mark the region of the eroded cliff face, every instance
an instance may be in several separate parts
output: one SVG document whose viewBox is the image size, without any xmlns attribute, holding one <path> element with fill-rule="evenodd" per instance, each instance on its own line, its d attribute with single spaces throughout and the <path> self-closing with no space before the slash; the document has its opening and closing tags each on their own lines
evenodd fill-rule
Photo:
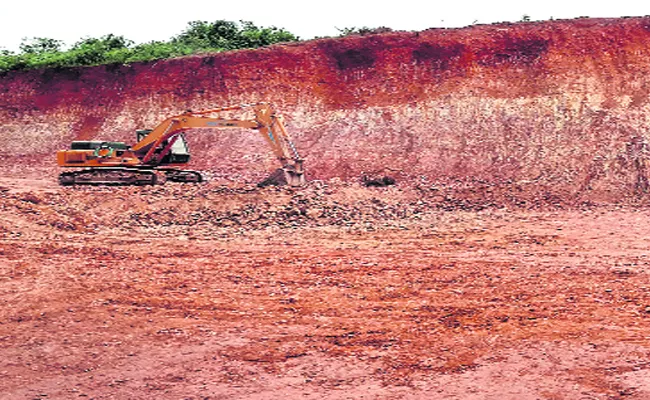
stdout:
<svg viewBox="0 0 650 400">
<path fill-rule="evenodd" d="M 398 33 L 317 40 L 296 44 L 139 64 L 12 73 L 0 78 L 1 162 L 8 166 L 35 163 L 44 167 L 54 165 L 54 151 L 67 147 L 71 140 L 102 139 L 133 141 L 133 130 L 153 126 L 164 118 L 186 110 L 260 101 L 272 102 L 282 113 L 306 164 L 310 179 L 344 178 L 353 180 L 366 173 L 389 173 L 403 182 L 474 182 L 515 185 L 523 190 L 589 199 L 614 201 L 648 192 L 646 169 L 650 120 L 650 17 L 619 19 L 589 19 L 481 26 L 450 30 L 437 29 L 416 33 Z M 192 167 L 208 169 L 218 174 L 235 174 L 242 179 L 255 180 L 276 166 L 265 144 L 254 132 L 238 131 L 197 131 L 188 135 L 194 156 Z"/>
</svg>

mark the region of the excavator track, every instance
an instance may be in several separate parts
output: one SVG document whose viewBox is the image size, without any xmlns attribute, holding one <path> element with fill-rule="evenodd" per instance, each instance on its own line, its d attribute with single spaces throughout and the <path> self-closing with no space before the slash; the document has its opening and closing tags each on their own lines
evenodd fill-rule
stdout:
<svg viewBox="0 0 650 400">
<path fill-rule="evenodd" d="M 203 182 L 203 176 L 199 172 L 195 171 L 187 170 L 165 169 L 157 169 L 165 172 L 167 180 L 171 182 L 192 183 L 198 183 Z"/>
<path fill-rule="evenodd" d="M 119 168 L 92 168 L 75 171 L 64 172 L 59 175 L 59 182 L 62 186 L 83 185 L 155 185 L 157 181 L 157 177 L 154 171 L 132 168 Z"/>
</svg>

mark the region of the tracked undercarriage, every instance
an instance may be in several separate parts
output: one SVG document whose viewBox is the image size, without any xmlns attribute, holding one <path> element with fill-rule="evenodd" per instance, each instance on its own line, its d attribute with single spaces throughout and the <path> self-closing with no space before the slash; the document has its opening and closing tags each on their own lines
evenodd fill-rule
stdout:
<svg viewBox="0 0 650 400">
<path fill-rule="evenodd" d="M 196 183 L 202 182 L 203 178 L 201 174 L 195 171 L 171 169 L 150 169 L 117 167 L 110 168 L 91 168 L 80 170 L 64 172 L 59 175 L 59 183 L 64 186 L 79 185 L 153 185 L 167 181 L 173 182 Z"/>
</svg>

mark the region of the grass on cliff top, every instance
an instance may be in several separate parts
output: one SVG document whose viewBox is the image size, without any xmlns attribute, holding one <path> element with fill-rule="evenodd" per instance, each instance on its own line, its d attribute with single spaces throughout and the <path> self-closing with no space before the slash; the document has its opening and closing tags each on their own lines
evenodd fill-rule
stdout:
<svg viewBox="0 0 650 400">
<path fill-rule="evenodd" d="M 213 22 L 197 21 L 190 22 L 185 31 L 167 41 L 155 41 L 137 45 L 122 36 L 109 34 L 99 38 L 86 38 L 76 43 L 65 51 L 63 41 L 47 38 L 34 38 L 24 40 L 20 47 L 20 52 L 16 53 L 0 49 L 0 73 L 32 69 L 87 66 L 107 64 L 121 64 L 170 58 L 204 52 L 216 52 L 240 49 L 258 48 L 276 43 L 296 41 L 300 40 L 297 36 L 283 29 L 272 27 L 257 27 L 252 22 L 242 21 L 238 23 L 223 20 Z"/>
</svg>

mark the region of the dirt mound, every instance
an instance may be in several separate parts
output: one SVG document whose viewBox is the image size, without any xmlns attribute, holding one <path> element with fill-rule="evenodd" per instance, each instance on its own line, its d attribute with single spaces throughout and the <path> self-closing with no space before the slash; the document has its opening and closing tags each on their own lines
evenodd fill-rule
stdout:
<svg viewBox="0 0 650 400">
<path fill-rule="evenodd" d="M 328 181 L 312 181 L 300 189 L 274 186 L 261 188 L 256 185 L 223 185 L 213 182 L 198 184 L 167 184 L 163 186 L 143 187 L 62 187 L 55 190 L 39 188 L 30 180 L 16 180 L 16 187 L 0 187 L 0 238 L 9 239 L 62 238 L 70 235 L 89 236 L 122 235 L 126 232 L 144 234 L 157 237 L 183 236 L 194 239 L 208 238 L 259 231 L 334 228 L 368 233 L 388 229 L 407 229 L 409 225 L 417 224 L 440 212 L 469 212 L 505 210 L 509 209 L 534 210 L 595 209 L 599 205 L 588 201 L 570 202 L 547 193 L 536 197 L 529 197 L 530 191 L 523 187 L 514 185 L 492 185 L 485 182 L 467 181 L 446 182 L 443 186 L 422 182 L 418 185 L 366 186 L 367 181 L 352 183 L 335 179 Z"/>
<path fill-rule="evenodd" d="M 0 78 L 1 158 L 3 165 L 53 165 L 53 153 L 76 139 L 107 139 L 132 141 L 134 129 L 153 126 L 165 117 L 191 108 L 196 110 L 226 104 L 270 101 L 282 112 L 306 162 L 310 179 L 355 179 L 365 174 L 380 174 L 388 168 L 399 181 L 411 181 L 423 176 L 430 180 L 475 179 L 492 182 L 537 182 L 531 190 L 605 201 L 616 201 L 648 192 L 647 164 L 648 80 L 650 66 L 650 17 L 619 19 L 586 19 L 478 26 L 461 29 L 439 29 L 317 40 L 296 44 L 149 63 L 11 73 Z M 195 167 L 207 169 L 218 175 L 228 173 L 237 181 L 256 182 L 278 167 L 261 139 L 243 130 L 190 133 Z"/>
</svg>

